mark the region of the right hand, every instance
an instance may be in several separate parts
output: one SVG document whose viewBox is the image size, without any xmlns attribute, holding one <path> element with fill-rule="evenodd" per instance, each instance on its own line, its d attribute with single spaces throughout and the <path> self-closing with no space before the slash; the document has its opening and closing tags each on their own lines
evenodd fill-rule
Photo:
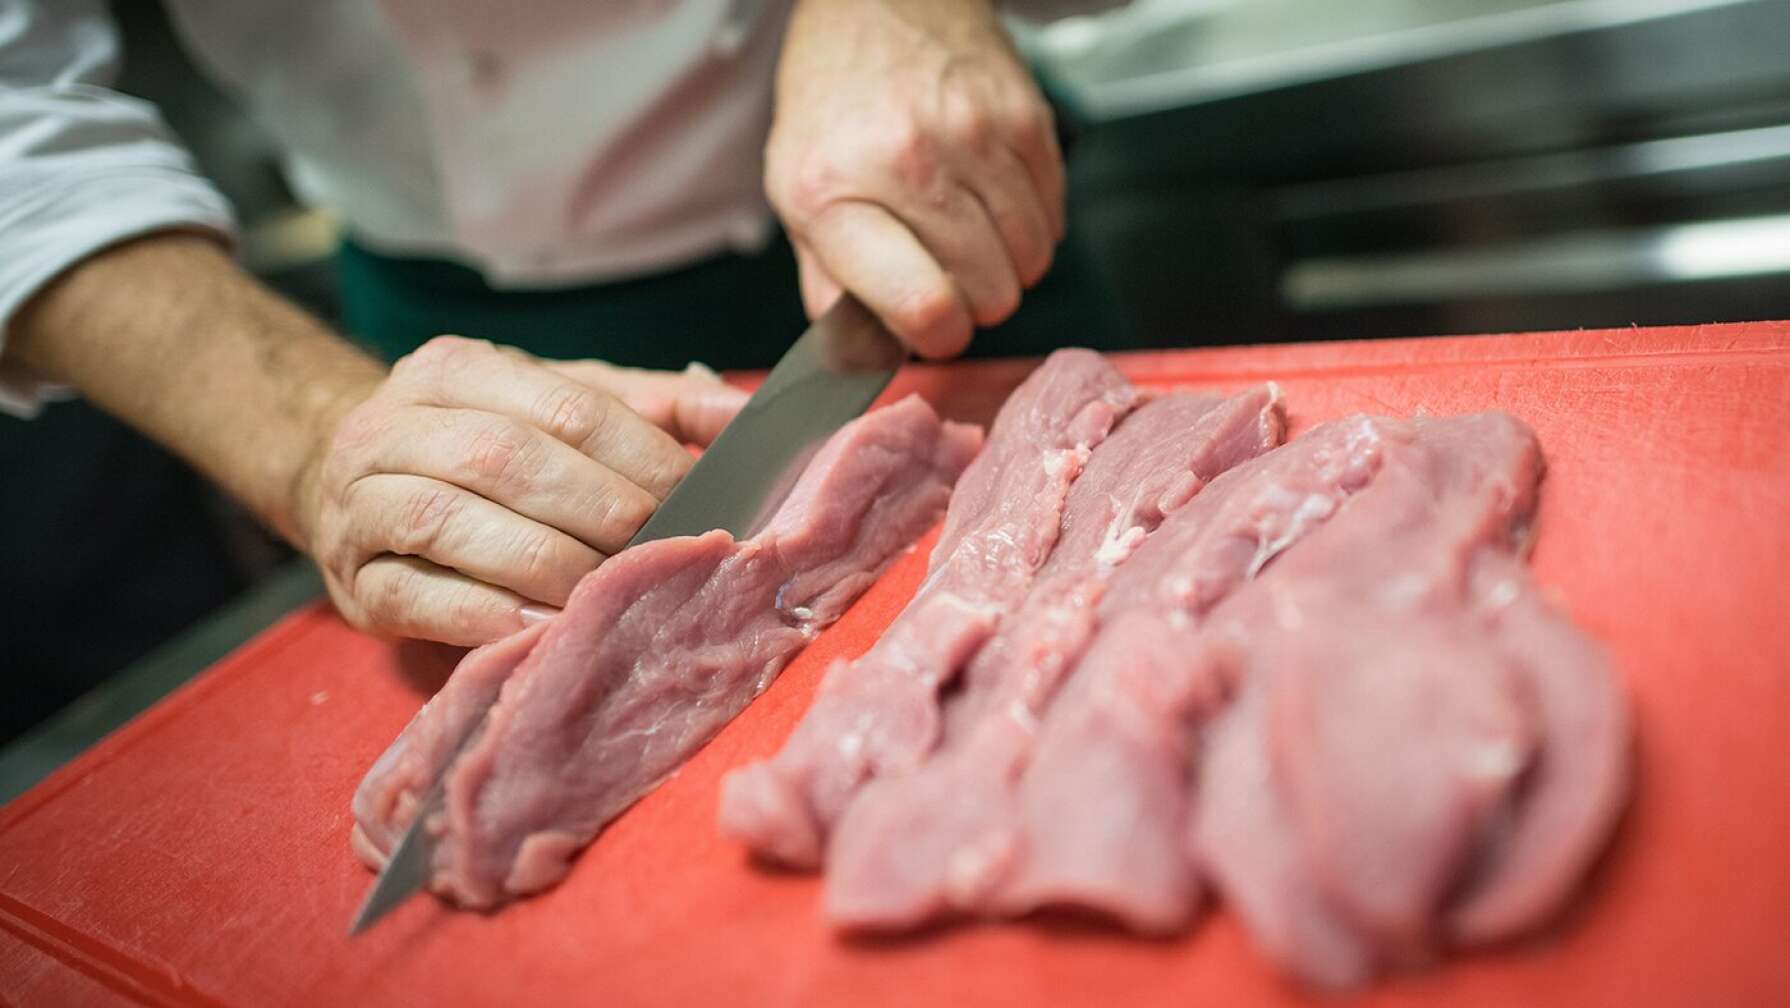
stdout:
<svg viewBox="0 0 1790 1008">
<path fill-rule="evenodd" d="M 595 361 L 549 362 L 480 341 L 440 336 L 398 362 L 382 385 L 341 420 L 301 483 L 302 533 L 342 616 L 360 629 L 471 646 L 496 640 L 564 606 L 578 580 L 624 546 L 694 463 L 682 442 L 706 445 L 744 403 L 747 396 L 696 365 L 680 374 L 621 368 Z"/>
</svg>

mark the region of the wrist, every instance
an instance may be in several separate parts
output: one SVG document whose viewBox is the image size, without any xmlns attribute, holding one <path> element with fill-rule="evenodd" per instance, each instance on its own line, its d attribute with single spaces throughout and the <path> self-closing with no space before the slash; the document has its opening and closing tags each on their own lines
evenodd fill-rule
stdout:
<svg viewBox="0 0 1790 1008">
<path fill-rule="evenodd" d="M 285 505 L 273 520 L 276 530 L 301 552 L 312 554 L 317 532 L 317 520 L 322 504 L 323 469 L 340 427 L 347 415 L 373 395 L 383 378 L 383 373 L 368 371 L 346 376 L 337 382 L 314 386 L 308 390 L 309 408 L 306 444 L 286 485 Z"/>
</svg>

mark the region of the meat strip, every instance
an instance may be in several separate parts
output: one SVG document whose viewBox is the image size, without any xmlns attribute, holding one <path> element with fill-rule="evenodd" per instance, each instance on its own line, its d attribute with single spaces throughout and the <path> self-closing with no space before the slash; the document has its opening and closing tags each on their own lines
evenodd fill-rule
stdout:
<svg viewBox="0 0 1790 1008">
<path fill-rule="evenodd" d="M 1137 391 L 1097 353 L 1072 348 L 1051 354 L 1011 395 L 994 420 L 986 449 L 966 471 L 953 497 L 925 579 L 912 601 L 865 656 L 830 668 L 809 711 L 776 757 L 736 770 L 724 782 L 719 818 L 722 831 L 763 856 L 794 866 L 817 867 L 827 831 L 856 793 L 874 775 L 911 770 L 935 747 L 941 733 L 940 693 L 991 635 L 1003 615 L 1019 606 L 1055 544 L 1068 491 L 1095 448 L 1138 399 Z"/>
<path fill-rule="evenodd" d="M 433 740 L 453 736 L 466 700 L 484 696 L 500 677 L 502 687 L 481 733 L 448 768 L 446 811 L 427 827 L 438 832 L 432 888 L 463 905 L 482 908 L 549 887 L 565 876 L 571 858 L 602 826 L 673 771 L 765 688 L 796 650 L 839 615 L 894 557 L 940 517 L 955 482 L 982 444 L 979 429 L 941 421 L 926 403 L 912 397 L 850 423 L 824 446 L 765 530 L 739 543 L 723 532 L 647 543 L 613 557 L 581 582 L 563 611 L 540 627 L 472 655 L 364 780 L 356 804 L 364 857 L 375 866 L 413 813 L 415 790 L 444 755 Z"/>
<path fill-rule="evenodd" d="M 1038 723 L 1059 682 L 1094 630 L 1094 609 L 1112 572 L 1174 511 L 1183 506 L 1220 473 L 1277 445 L 1283 429 L 1276 392 L 1264 386 L 1221 401 L 1188 392 L 1164 396 L 1134 411 L 1095 451 L 1066 499 L 1060 539 L 1025 602 L 969 664 L 959 690 L 946 698 L 944 742 L 917 772 L 880 778 L 868 785 L 843 815 L 828 853 L 828 913 L 836 922 L 855 927 L 907 927 L 947 909 L 979 912 L 1011 863 L 1018 821 L 1016 778 L 1032 747 Z"/>
</svg>

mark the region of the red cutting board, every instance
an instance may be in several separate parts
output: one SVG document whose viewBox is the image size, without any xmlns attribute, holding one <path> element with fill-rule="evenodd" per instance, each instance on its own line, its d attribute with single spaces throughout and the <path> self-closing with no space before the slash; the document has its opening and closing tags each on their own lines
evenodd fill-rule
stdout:
<svg viewBox="0 0 1790 1008">
<path fill-rule="evenodd" d="M 813 878 L 758 871 L 711 827 L 723 771 L 776 749 L 806 705 L 828 660 L 864 649 L 914 589 L 924 551 L 906 557 L 685 770 L 601 835 L 558 890 L 490 917 L 453 912 L 419 898 L 354 942 L 343 931 L 371 878 L 348 853 L 349 797 L 362 772 L 405 723 L 453 657 L 434 646 L 385 644 L 351 632 L 320 606 L 293 615 L 0 812 L 0 1000 L 28 1006 L 120 1000 L 207 1005 L 703 1004 L 1233 1005 L 1300 1001 L 1255 955 L 1235 921 L 1221 909 L 1178 940 L 1141 942 L 1095 926 L 1056 923 L 957 927 L 902 941 L 844 942 L 821 924 Z M 1389 981 L 1358 999 L 1370 1005 L 1756 1005 L 1790 1003 L 1790 454 L 1790 323 L 1181 351 L 1118 358 L 1138 382 L 1228 389 L 1271 378 L 1284 386 L 1296 429 L 1352 411 L 1452 413 L 1502 407 L 1536 429 L 1549 459 L 1533 563 L 1536 575 L 1613 654 L 1639 711 L 1638 792 L 1617 841 L 1576 912 L 1556 933 L 1517 949 L 1454 958 L 1433 973 Z M 960 412 L 985 414 L 1027 368 L 1013 362 L 910 368 L 897 390 L 921 390 Z"/>
</svg>

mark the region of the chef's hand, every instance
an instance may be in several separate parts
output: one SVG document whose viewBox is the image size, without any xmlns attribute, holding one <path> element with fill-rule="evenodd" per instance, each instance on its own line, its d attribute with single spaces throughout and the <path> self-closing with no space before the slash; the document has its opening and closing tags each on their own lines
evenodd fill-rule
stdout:
<svg viewBox="0 0 1790 1008">
<path fill-rule="evenodd" d="M 464 645 L 493 641 L 563 606 L 579 579 L 626 544 L 693 463 L 682 442 L 708 444 L 747 398 L 697 366 L 681 374 L 619 368 L 593 361 L 550 362 L 476 340 L 440 336 L 398 362 L 382 385 L 343 418 L 308 483 L 304 536 L 341 614 L 361 628 Z"/>
<path fill-rule="evenodd" d="M 989 0 L 798 0 L 788 31 L 777 78 L 775 118 L 767 149 L 767 193 L 796 245 L 806 310 L 816 316 L 848 288 L 918 352 L 929 357 L 951 357 L 966 348 L 974 325 L 993 325 L 1013 314 L 1023 290 L 1043 277 L 1064 227 L 1064 171 L 1049 109 L 998 23 Z"/>
</svg>

